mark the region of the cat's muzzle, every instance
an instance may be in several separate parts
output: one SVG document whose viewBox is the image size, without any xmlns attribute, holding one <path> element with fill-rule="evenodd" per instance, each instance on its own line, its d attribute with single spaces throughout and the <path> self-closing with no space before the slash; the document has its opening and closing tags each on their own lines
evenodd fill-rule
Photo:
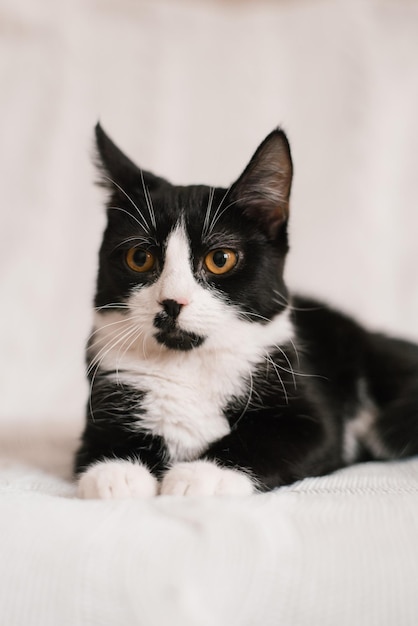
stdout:
<svg viewBox="0 0 418 626">
<path fill-rule="evenodd" d="M 171 316 L 165 310 L 160 312 L 155 316 L 153 324 L 160 331 L 153 335 L 157 342 L 172 350 L 189 351 L 202 345 L 205 340 L 205 337 L 182 329 L 179 326 L 176 319 Z"/>
</svg>

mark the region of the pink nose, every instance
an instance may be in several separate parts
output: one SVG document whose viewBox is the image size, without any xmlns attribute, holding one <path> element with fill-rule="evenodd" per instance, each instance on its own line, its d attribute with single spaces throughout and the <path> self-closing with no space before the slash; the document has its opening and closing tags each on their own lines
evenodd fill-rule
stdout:
<svg viewBox="0 0 418 626">
<path fill-rule="evenodd" d="M 186 298 L 182 298 L 180 297 L 175 299 L 177 302 L 179 304 L 183 306 L 188 305 L 189 303 L 189 302 Z"/>
</svg>

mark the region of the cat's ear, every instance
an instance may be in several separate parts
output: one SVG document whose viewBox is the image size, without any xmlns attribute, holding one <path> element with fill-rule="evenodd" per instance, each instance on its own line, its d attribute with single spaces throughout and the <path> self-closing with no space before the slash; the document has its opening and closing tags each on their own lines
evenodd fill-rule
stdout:
<svg viewBox="0 0 418 626">
<path fill-rule="evenodd" d="M 153 191 L 163 185 L 168 185 L 167 181 L 137 167 L 113 142 L 107 135 L 100 124 L 98 122 L 95 128 L 95 132 L 97 151 L 97 165 L 101 175 L 99 184 L 110 189 L 121 188 L 125 190 L 142 185 L 145 185 L 149 191 Z"/>
<path fill-rule="evenodd" d="M 259 222 L 272 240 L 276 237 L 281 226 L 287 221 L 289 214 L 289 202 L 293 169 L 289 143 L 285 134 L 281 129 L 277 129 L 268 135 L 258 148 L 243 173 L 231 188 L 231 196 L 234 202 L 243 209 L 244 213 Z"/>
</svg>

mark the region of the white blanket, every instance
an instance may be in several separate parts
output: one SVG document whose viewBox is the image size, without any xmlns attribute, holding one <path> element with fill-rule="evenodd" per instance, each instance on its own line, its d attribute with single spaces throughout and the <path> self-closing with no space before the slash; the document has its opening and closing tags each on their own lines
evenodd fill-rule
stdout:
<svg viewBox="0 0 418 626">
<path fill-rule="evenodd" d="M 71 454 L 76 441 L 74 425 L 63 423 L 59 428 L 45 422 L 36 432 L 29 427 L 16 438 L 15 430 L 3 429 L 0 450 L 0 623 L 5 626 L 259 626 L 417 626 L 418 617 L 418 460 L 383 464 L 363 464 L 323 478 L 313 478 L 266 495 L 243 498 L 157 498 L 149 500 L 105 501 L 82 501 L 74 498 L 74 486 L 69 480 Z"/>
</svg>

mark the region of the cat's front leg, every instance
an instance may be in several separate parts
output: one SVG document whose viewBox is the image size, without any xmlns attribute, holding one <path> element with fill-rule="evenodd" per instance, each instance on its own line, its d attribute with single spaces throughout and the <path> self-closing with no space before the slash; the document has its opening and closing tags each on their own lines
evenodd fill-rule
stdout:
<svg viewBox="0 0 418 626">
<path fill-rule="evenodd" d="M 234 472 L 251 475 L 258 491 L 262 492 L 286 485 L 310 476 L 319 476 L 335 470 L 343 466 L 338 437 L 338 430 L 331 415 L 319 413 L 313 405 L 299 400 L 294 407 L 283 407 L 278 411 L 274 410 L 244 415 L 236 427 L 229 434 L 210 445 L 204 456 L 208 460 L 223 466 L 234 468 Z"/>
<path fill-rule="evenodd" d="M 160 495 L 193 496 L 230 495 L 238 495 L 242 496 L 249 495 L 256 492 L 257 488 L 256 482 L 247 474 L 242 471 L 219 466 L 214 461 L 204 460 L 197 460 L 197 461 L 177 463 L 168 471 L 163 478 L 160 489 Z"/>
<path fill-rule="evenodd" d="M 106 376 L 98 374 L 95 379 L 89 404 L 86 424 L 76 456 L 74 470 L 77 477 L 78 496 L 87 499 L 112 499 L 153 497 L 158 494 L 158 477 L 166 467 L 167 452 L 162 438 L 141 429 L 140 419 L 142 394 L 135 389 L 125 384 L 116 384 Z"/>
<path fill-rule="evenodd" d="M 116 459 L 100 461 L 93 464 L 78 477 L 77 493 L 80 498 L 89 499 L 113 499 L 136 498 L 147 498 L 157 495 L 158 491 L 158 482 L 155 476 L 153 476 L 146 466 L 138 462 L 127 460 Z"/>
</svg>

